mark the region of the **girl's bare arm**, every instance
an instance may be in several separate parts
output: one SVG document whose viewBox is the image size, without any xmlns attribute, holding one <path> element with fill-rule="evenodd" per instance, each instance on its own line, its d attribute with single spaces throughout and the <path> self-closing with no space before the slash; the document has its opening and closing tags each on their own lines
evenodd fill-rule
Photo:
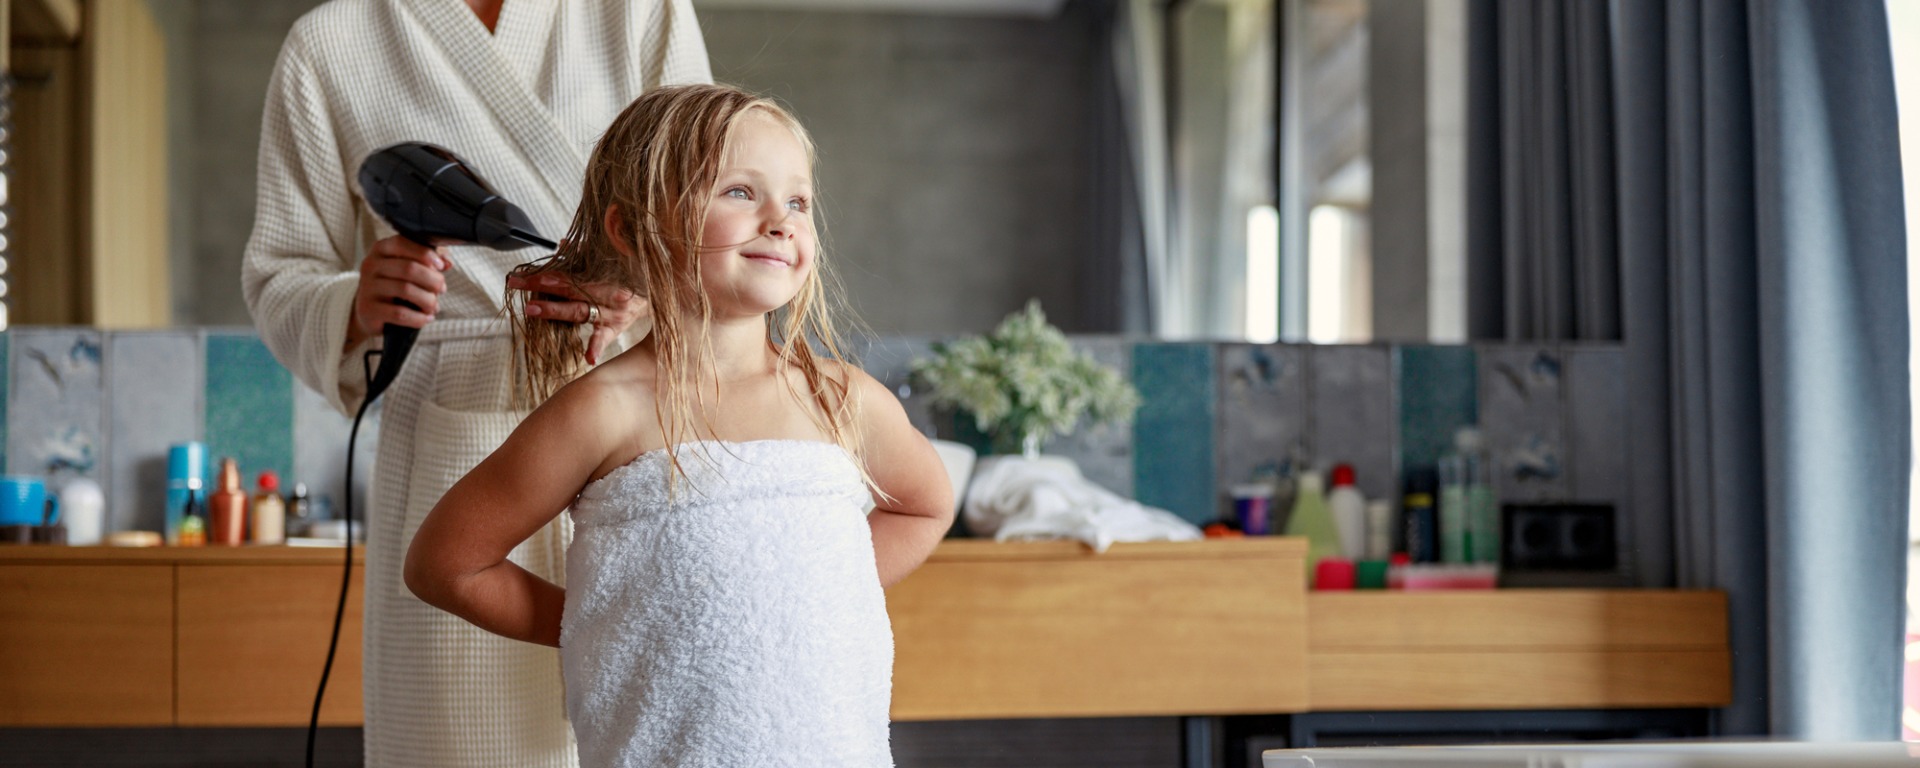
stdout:
<svg viewBox="0 0 1920 768">
<path fill-rule="evenodd" d="M 412 541 L 404 568 L 404 582 L 420 599 L 503 637 L 558 647 L 565 590 L 507 560 L 508 553 L 564 510 L 608 458 L 618 437 L 606 425 L 617 423 L 618 406 L 609 388 L 598 386 L 588 378 L 564 388 L 526 419 L 497 450 L 454 485 L 426 517 Z"/>
<path fill-rule="evenodd" d="M 930 442 L 911 424 L 893 392 L 864 372 L 849 368 L 853 395 L 859 399 L 868 474 L 889 499 L 875 494 L 876 509 L 868 517 L 882 586 L 890 586 L 905 578 L 925 560 L 953 524 L 954 493 L 943 462 Z"/>
</svg>

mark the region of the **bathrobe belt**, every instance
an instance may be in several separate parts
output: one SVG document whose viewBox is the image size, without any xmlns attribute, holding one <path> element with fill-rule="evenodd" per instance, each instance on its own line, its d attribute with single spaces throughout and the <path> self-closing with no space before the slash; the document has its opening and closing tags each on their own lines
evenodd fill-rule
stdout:
<svg viewBox="0 0 1920 768">
<path fill-rule="evenodd" d="M 416 344 L 424 344 L 496 337 L 511 338 L 511 326 L 508 318 L 501 315 L 481 318 L 453 318 L 437 319 L 423 327 Z"/>
</svg>

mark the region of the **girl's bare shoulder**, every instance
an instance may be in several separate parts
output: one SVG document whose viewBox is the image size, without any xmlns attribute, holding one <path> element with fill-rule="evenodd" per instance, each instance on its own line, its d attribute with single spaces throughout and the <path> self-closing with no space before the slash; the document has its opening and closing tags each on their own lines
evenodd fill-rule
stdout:
<svg viewBox="0 0 1920 768">
<path fill-rule="evenodd" d="M 823 365 L 823 372 L 832 379 L 845 386 L 850 396 L 858 398 L 880 395 L 891 397 L 893 393 L 882 382 L 858 365 L 850 361 L 838 360 L 826 360 Z"/>
<path fill-rule="evenodd" d="M 584 435 L 595 434 L 604 436 L 612 443 L 630 442 L 643 421 L 649 422 L 654 410 L 654 368 L 630 354 L 622 354 L 598 366 L 562 387 L 539 410 L 553 412 L 556 419 Z"/>
<path fill-rule="evenodd" d="M 852 362 L 830 358 L 819 358 L 816 364 L 819 377 L 826 386 L 826 394 L 837 400 L 843 397 L 856 401 L 885 395 L 890 398 L 892 393 L 886 386 Z M 785 371 L 789 381 L 800 392 L 811 392 L 807 374 L 796 366 Z"/>
</svg>

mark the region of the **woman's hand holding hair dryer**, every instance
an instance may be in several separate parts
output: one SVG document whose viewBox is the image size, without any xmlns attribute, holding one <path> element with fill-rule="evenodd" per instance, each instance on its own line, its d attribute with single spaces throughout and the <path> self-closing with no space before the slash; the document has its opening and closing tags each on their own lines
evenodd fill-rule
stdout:
<svg viewBox="0 0 1920 768">
<path fill-rule="evenodd" d="M 387 323 L 422 329 L 433 318 L 438 309 L 439 296 L 446 291 L 445 271 L 451 266 L 443 248 L 422 246 L 404 237 L 396 235 L 376 241 L 360 264 L 359 279 L 345 344 L 345 350 L 351 350 L 366 339 L 379 334 Z M 397 300 L 407 301 L 413 308 L 400 304 Z"/>
</svg>

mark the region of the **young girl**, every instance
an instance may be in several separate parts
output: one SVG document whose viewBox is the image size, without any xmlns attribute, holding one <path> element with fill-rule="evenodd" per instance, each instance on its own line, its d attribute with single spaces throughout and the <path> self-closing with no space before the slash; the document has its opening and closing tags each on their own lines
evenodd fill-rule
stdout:
<svg viewBox="0 0 1920 768">
<path fill-rule="evenodd" d="M 942 463 L 885 386 L 839 358 L 811 209 L 813 156 L 809 136 L 783 108 L 730 87 L 699 85 L 651 90 L 622 112 L 597 146 L 567 243 L 553 259 L 526 268 L 519 282 L 552 286 L 601 283 L 623 285 L 651 302 L 654 328 L 643 342 L 576 378 L 585 363 L 573 325 L 516 317 L 516 337 L 527 357 L 527 393 L 542 402 L 501 447 L 451 488 L 420 526 L 406 560 L 406 583 L 419 598 L 504 637 L 560 647 L 568 708 L 584 766 L 891 765 L 888 738 L 892 637 L 882 590 L 921 564 L 949 526 L 953 497 Z M 575 525 L 564 588 L 531 574 L 508 558 L 519 544 L 565 509 Z"/>
</svg>

